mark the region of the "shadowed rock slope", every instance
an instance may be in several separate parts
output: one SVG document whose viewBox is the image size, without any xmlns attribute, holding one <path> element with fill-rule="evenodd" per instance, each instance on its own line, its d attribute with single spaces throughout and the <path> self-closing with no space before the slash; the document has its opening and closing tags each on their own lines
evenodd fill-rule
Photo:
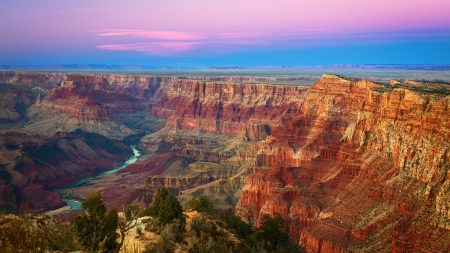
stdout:
<svg viewBox="0 0 450 253">
<path fill-rule="evenodd" d="M 85 177 L 90 176 L 119 165 L 129 157 L 132 153 L 129 147 L 118 141 L 111 140 L 97 134 L 88 133 L 78 130 L 71 133 L 59 132 L 48 138 L 44 139 L 36 135 L 30 135 L 22 133 L 10 132 L 0 134 L 0 202 L 2 209 L 11 212 L 25 211 L 37 212 L 60 207 L 65 205 L 61 200 L 60 196 L 49 191 L 64 186 Z"/>
</svg>

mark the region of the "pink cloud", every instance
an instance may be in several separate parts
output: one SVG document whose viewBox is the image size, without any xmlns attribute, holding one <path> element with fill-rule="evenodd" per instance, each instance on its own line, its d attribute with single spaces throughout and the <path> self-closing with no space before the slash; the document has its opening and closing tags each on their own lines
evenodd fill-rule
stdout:
<svg viewBox="0 0 450 253">
<path fill-rule="evenodd" d="M 167 56 L 174 55 L 182 53 L 196 49 L 198 45 L 203 43 L 197 42 L 151 42 L 147 43 L 123 44 L 101 45 L 96 47 L 99 48 L 109 50 L 134 51 L 139 52 L 143 52 L 150 55 L 159 56 Z"/>
<path fill-rule="evenodd" d="M 222 33 L 217 33 L 217 36 L 224 38 L 230 39 L 249 38 L 255 38 L 269 36 L 270 34 L 266 32 L 226 32 Z"/>
<path fill-rule="evenodd" d="M 416 37 L 419 32 L 380 32 L 354 33 L 346 31 L 327 31 L 301 30 L 270 32 L 200 32 L 194 33 L 188 32 L 166 31 L 142 30 L 128 30 L 112 29 L 98 32 L 96 35 L 106 37 L 134 37 L 148 40 L 148 42 L 142 43 L 112 44 L 105 44 L 96 47 L 107 50 L 117 50 L 143 52 L 150 55 L 161 56 L 166 56 L 183 54 L 195 50 L 200 50 L 209 54 L 214 53 L 228 53 L 246 50 L 250 47 L 257 47 L 277 44 L 283 47 L 299 47 L 311 45 L 341 43 L 345 41 L 349 43 L 353 41 L 365 41 L 365 43 L 386 43 L 401 38 Z M 432 36 L 433 33 L 428 32 L 422 36 Z"/>
<path fill-rule="evenodd" d="M 180 41 L 181 40 L 198 40 L 204 38 L 198 34 L 186 32 L 168 31 L 148 30 L 124 30 L 114 29 L 112 30 L 104 30 L 97 33 L 97 36 L 107 37 L 112 36 L 128 37 L 143 38 L 155 39 Z"/>
</svg>

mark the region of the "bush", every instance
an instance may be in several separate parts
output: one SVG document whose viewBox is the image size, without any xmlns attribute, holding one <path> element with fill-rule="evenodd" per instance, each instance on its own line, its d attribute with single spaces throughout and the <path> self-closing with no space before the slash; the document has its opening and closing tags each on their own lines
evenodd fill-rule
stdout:
<svg viewBox="0 0 450 253">
<path fill-rule="evenodd" d="M 160 226 L 163 226 L 169 223 L 173 223 L 176 220 L 180 227 L 180 229 L 184 230 L 185 224 L 185 219 L 183 215 L 183 210 L 181 205 L 174 195 L 169 192 L 167 188 L 161 187 L 157 192 L 154 197 L 154 201 L 150 207 L 143 211 L 143 215 L 149 215 L 157 219 Z"/>
<path fill-rule="evenodd" d="M 6 216 L 0 215 L 0 223 L 1 227 L 0 232 L 0 252 L 10 253 L 21 252 L 35 252 L 58 251 L 74 251 L 80 248 L 76 238 L 75 232 L 72 226 L 63 224 L 59 221 L 46 216 L 40 216 L 29 214 L 24 214 L 17 216 L 12 215 Z"/>
<path fill-rule="evenodd" d="M 171 195 L 167 188 L 163 186 L 157 192 L 154 197 L 152 205 L 143 212 L 144 217 L 145 215 L 155 217 L 159 217 L 161 206 L 166 198 L 170 195 Z"/>
<path fill-rule="evenodd" d="M 151 218 L 152 219 L 147 219 L 144 221 L 142 222 L 146 224 L 144 228 L 145 231 L 147 231 L 159 234 L 161 230 L 161 227 L 158 222 L 157 219 Z"/>
<path fill-rule="evenodd" d="M 82 204 L 82 208 L 87 212 L 74 218 L 72 222 L 76 230 L 79 239 L 83 246 L 90 252 L 98 252 L 100 249 L 104 252 L 113 252 L 117 250 L 119 246 L 116 240 L 118 236 L 116 232 L 118 225 L 118 212 L 114 209 L 109 212 L 106 211 L 106 207 L 103 201 L 101 192 L 100 192 L 90 194 L 86 200 Z"/>
<path fill-rule="evenodd" d="M 261 225 L 259 228 L 259 232 L 266 243 L 266 248 L 270 251 L 276 251 L 279 244 L 280 245 L 287 244 L 289 241 L 289 237 L 286 231 L 285 221 L 279 213 L 276 213 L 274 217 L 272 218 L 267 214 L 263 216 Z"/>
<path fill-rule="evenodd" d="M 34 219 L 30 219 L 25 215 L 21 217 L 15 217 L 15 216 L 10 219 L 4 221 L 6 223 L 0 231 L 2 246 L 0 249 L 4 252 L 9 252 L 13 253 L 18 252 L 43 252 L 48 248 L 48 243 L 42 230 L 38 226 Z"/>
<path fill-rule="evenodd" d="M 49 235 L 49 249 L 65 252 L 75 251 L 75 250 L 79 249 L 79 244 L 77 240 L 76 232 L 72 224 L 63 224 L 59 221 L 51 220 L 48 226 L 50 232 Z"/>
<path fill-rule="evenodd" d="M 208 214 L 212 215 L 214 212 L 215 211 L 214 204 L 211 200 L 204 196 L 200 196 L 199 199 L 193 198 L 188 201 L 188 208 L 190 208 L 201 213 Z"/>
<path fill-rule="evenodd" d="M 241 238 L 245 239 L 254 232 L 250 224 L 249 224 L 242 220 L 239 216 L 232 214 L 228 212 L 225 212 L 221 214 L 220 219 L 227 224 L 228 230 L 231 232 L 236 234 Z"/>
<path fill-rule="evenodd" d="M 154 243 L 150 243 L 146 245 L 143 253 L 150 253 L 157 252 L 162 253 L 173 252 L 175 246 L 175 242 L 179 242 L 183 240 L 182 230 L 179 229 L 180 227 L 178 220 L 174 220 L 172 223 L 164 225 L 165 226 L 161 227 L 159 232 L 160 238 Z"/>
<path fill-rule="evenodd" d="M 280 214 L 276 213 L 274 217 L 272 218 L 267 214 L 263 216 L 262 223 L 258 230 L 259 230 L 255 235 L 258 241 L 260 237 L 265 243 L 265 248 L 271 252 L 284 253 L 290 253 L 303 252 L 304 250 L 301 246 L 296 244 L 289 239 L 288 229 L 284 220 Z"/>
<path fill-rule="evenodd" d="M 216 252 L 225 253 L 249 253 L 253 252 L 251 248 L 243 243 L 239 243 L 235 244 L 225 236 L 221 235 L 216 238 L 214 238 L 203 233 L 199 239 L 188 251 L 188 253 Z"/>
<path fill-rule="evenodd" d="M 163 200 L 163 201 L 160 206 L 158 214 L 158 220 L 161 225 L 164 225 L 172 222 L 176 219 L 178 219 L 182 224 L 184 228 L 185 220 L 185 219 L 183 215 L 183 210 L 181 205 L 174 195 L 170 194 Z"/>
<path fill-rule="evenodd" d="M 200 237 L 202 233 L 206 235 L 208 235 L 212 237 L 216 237 L 217 235 L 217 228 L 214 222 L 207 220 L 205 217 L 201 216 L 197 216 L 192 219 L 191 226 L 191 230 L 194 231 L 197 237 Z"/>
</svg>

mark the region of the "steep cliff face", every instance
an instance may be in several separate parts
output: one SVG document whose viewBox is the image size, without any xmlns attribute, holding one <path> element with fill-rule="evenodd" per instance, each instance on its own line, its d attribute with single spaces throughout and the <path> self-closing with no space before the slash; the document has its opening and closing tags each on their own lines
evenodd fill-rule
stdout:
<svg viewBox="0 0 450 253">
<path fill-rule="evenodd" d="M 106 79 L 99 77 L 92 76 L 86 75 L 80 75 L 72 74 L 67 77 L 67 79 L 62 82 L 61 85 L 62 88 L 81 90 L 93 91 L 96 90 L 100 91 L 109 92 L 110 90 L 110 86 Z"/>
<path fill-rule="evenodd" d="M 153 189 L 157 189 L 163 185 L 169 188 L 174 192 L 181 192 L 180 199 L 183 203 L 190 197 L 203 193 L 218 200 L 217 206 L 225 208 L 233 206 L 236 202 L 244 181 L 248 174 L 243 166 L 248 161 L 235 156 L 237 152 L 243 151 L 252 143 L 266 138 L 276 126 L 282 126 L 296 113 L 309 87 L 295 86 L 283 86 L 264 84 L 251 84 L 230 82 L 223 78 L 203 81 L 177 78 L 166 82 L 161 82 L 161 86 L 155 92 L 155 96 L 162 94 L 159 101 L 153 106 L 151 114 L 155 117 L 166 118 L 166 126 L 160 131 L 142 138 L 139 146 L 148 152 L 157 154 L 168 151 L 173 152 L 173 156 L 166 164 L 160 174 L 152 176 L 145 180 L 145 187 Z"/>
<path fill-rule="evenodd" d="M 43 136 L 49 136 L 58 131 L 66 131 L 70 132 L 79 129 L 89 132 L 95 132 L 107 136 L 115 138 L 120 138 L 135 133 L 125 125 L 130 125 L 143 119 L 148 113 L 151 107 L 150 102 L 145 100 L 118 93 L 114 93 L 107 80 L 101 77 L 78 75 L 70 75 L 62 83 L 60 88 L 53 89 L 41 101 L 37 101 L 27 110 L 27 116 L 30 120 L 24 129 L 29 132 L 39 134 Z"/>
<path fill-rule="evenodd" d="M 210 82 L 181 79 L 177 79 L 160 87 L 165 90 L 164 96 L 152 109 L 152 115 L 159 117 L 167 117 L 167 124 L 170 128 L 180 130 L 196 130 L 203 132 L 240 135 L 248 123 L 259 124 L 274 126 L 281 125 L 294 114 L 298 111 L 299 103 L 302 99 L 307 88 L 292 86 L 280 86 L 264 84 L 243 84 L 220 82 Z"/>
<path fill-rule="evenodd" d="M 137 75 L 133 76 L 129 75 L 116 75 L 113 74 L 109 75 L 101 75 L 102 77 L 107 79 L 111 87 L 114 92 L 129 95 L 135 97 L 152 99 L 155 95 L 156 90 L 160 87 L 161 83 L 167 83 L 171 81 L 175 77 L 167 77 L 149 76 Z"/>
<path fill-rule="evenodd" d="M 59 86 L 62 81 L 66 78 L 67 74 L 57 73 L 44 73 L 22 72 L 6 72 L 0 71 L 0 84 L 8 84 L 19 85 L 29 87 L 39 87 L 46 90 L 49 90 Z"/>
<path fill-rule="evenodd" d="M 325 75 L 314 86 L 306 97 L 298 115 L 294 116 L 286 126 L 273 130 L 271 136 L 255 145 L 258 153 L 255 159 L 256 173 L 248 178 L 237 208 L 240 215 L 251 216 L 258 221 L 263 214 L 279 212 L 288 219 L 292 233 L 298 235 L 298 240 L 307 246 L 307 252 L 340 252 L 344 250 L 369 251 L 378 252 L 391 250 L 399 253 L 403 246 L 423 252 L 432 252 L 436 249 L 448 251 L 450 232 L 443 231 L 448 228 L 448 182 L 447 178 L 448 146 L 448 95 L 427 88 L 426 92 L 416 87 L 414 91 L 406 85 L 399 87 L 394 86 L 386 88 L 369 82 L 352 80 L 336 76 Z M 430 235 L 440 232 L 439 246 L 430 246 Z M 413 221 L 406 225 L 407 220 Z M 419 239 L 418 233 L 424 238 Z"/>
</svg>

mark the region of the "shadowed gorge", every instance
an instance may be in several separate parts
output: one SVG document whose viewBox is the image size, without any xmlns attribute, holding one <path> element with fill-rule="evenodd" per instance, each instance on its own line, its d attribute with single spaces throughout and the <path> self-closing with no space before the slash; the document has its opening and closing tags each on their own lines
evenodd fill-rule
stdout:
<svg viewBox="0 0 450 253">
<path fill-rule="evenodd" d="M 384 84 L 326 73 L 311 86 L 295 85 L 302 77 L 198 77 L 103 74 L 68 74 L 0 72 L 0 123 L 0 205 L 9 213 L 25 208 L 36 213 L 66 205 L 53 190 L 120 165 L 132 155 L 131 145 L 137 145 L 142 154 L 135 163 L 116 173 L 95 178 L 84 185 L 62 190 L 66 194 L 83 199 L 92 191 L 103 190 L 103 199 L 109 208 L 122 206 L 129 203 L 148 205 L 157 189 L 164 185 L 185 205 L 189 199 L 203 195 L 213 200 L 219 209 L 234 208 L 236 213 L 259 225 L 264 215 L 280 213 L 289 226 L 291 236 L 306 247 L 307 252 L 445 252 L 450 250 L 450 141 L 450 85 L 445 83 L 408 81 L 393 81 Z"/>
</svg>

